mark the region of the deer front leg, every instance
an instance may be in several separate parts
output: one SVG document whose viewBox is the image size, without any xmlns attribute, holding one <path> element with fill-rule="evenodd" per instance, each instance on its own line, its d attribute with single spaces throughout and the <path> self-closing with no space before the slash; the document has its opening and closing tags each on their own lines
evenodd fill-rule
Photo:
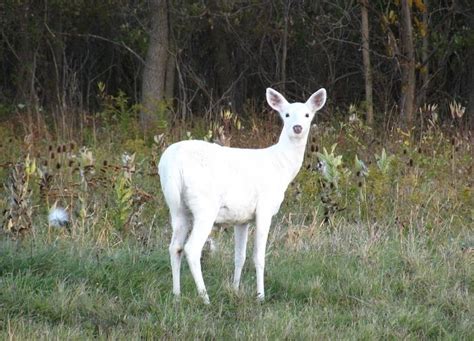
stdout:
<svg viewBox="0 0 474 341">
<path fill-rule="evenodd" d="M 253 257 L 255 265 L 256 270 L 257 290 L 257 298 L 259 301 L 263 301 L 265 296 L 264 287 L 264 274 L 265 260 L 266 246 L 272 215 L 258 212 L 256 219 L 256 231 L 254 249 L 254 253 Z"/>
<path fill-rule="evenodd" d="M 233 288 L 237 291 L 239 287 L 241 275 L 242 270 L 245 262 L 246 256 L 246 251 L 248 235 L 248 224 L 244 224 L 240 225 L 235 225 L 234 231 L 235 245 L 235 266 L 233 284 Z"/>
</svg>

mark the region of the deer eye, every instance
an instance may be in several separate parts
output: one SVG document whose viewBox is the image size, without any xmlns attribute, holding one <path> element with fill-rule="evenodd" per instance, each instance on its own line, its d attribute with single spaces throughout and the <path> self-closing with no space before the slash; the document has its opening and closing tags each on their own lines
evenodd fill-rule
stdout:
<svg viewBox="0 0 474 341">
<path fill-rule="evenodd" d="M 309 114 L 307 113 L 306 112 L 305 117 L 309 118 Z"/>
<path fill-rule="evenodd" d="M 286 112 L 285 117 L 289 117 L 290 116 L 288 112 L 287 114 Z"/>
</svg>

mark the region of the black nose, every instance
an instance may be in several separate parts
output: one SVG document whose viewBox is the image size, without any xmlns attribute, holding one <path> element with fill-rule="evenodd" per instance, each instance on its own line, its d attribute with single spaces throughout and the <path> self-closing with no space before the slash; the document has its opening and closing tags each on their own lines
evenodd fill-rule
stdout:
<svg viewBox="0 0 474 341">
<path fill-rule="evenodd" d="M 296 134 L 300 134 L 301 133 L 303 128 L 302 127 L 301 125 L 295 125 L 294 127 L 293 125 L 293 130 Z"/>
</svg>

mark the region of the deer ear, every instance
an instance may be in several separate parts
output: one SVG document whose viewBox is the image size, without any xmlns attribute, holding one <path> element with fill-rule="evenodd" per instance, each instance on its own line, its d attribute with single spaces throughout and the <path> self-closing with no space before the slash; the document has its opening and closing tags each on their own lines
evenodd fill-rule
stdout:
<svg viewBox="0 0 474 341">
<path fill-rule="evenodd" d="M 313 113 L 314 113 L 320 110 L 324 105 L 326 101 L 327 96 L 326 91 L 323 87 L 321 89 L 311 95 L 309 99 L 307 100 L 306 104 L 310 109 Z"/>
<path fill-rule="evenodd" d="M 266 91 L 266 98 L 269 105 L 275 110 L 279 112 L 283 111 L 285 106 L 289 104 L 282 94 L 271 88 L 267 88 Z"/>
</svg>

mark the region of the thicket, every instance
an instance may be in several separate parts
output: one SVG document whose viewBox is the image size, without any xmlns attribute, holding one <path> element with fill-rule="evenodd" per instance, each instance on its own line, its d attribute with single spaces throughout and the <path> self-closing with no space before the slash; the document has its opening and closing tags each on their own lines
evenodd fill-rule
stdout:
<svg viewBox="0 0 474 341">
<path fill-rule="evenodd" d="M 165 128 L 179 120 L 203 117 L 214 120 L 224 108 L 246 118 L 265 109 L 263 95 L 266 86 L 273 86 L 295 100 L 305 97 L 320 87 L 325 87 L 329 94 L 328 108 L 323 115 L 329 117 L 355 103 L 364 118 L 366 111 L 361 34 L 361 4 L 354 0 L 328 1 L 304 1 L 282 0 L 192 2 L 176 0 L 131 1 L 117 0 L 91 4 L 87 1 L 7 1 L 1 3 L 0 68 L 0 116 L 2 121 L 16 115 L 31 123 L 30 132 L 55 123 L 58 135 L 68 131 L 67 138 L 100 117 L 99 113 L 103 95 L 120 97 L 135 105 L 141 103 L 142 77 L 148 48 L 152 37 L 152 10 L 156 4 L 166 3 L 169 31 L 167 41 L 171 79 L 166 96 L 158 94 L 154 113 L 160 120 L 160 127 Z M 474 10 L 470 0 L 419 1 L 410 2 L 416 67 L 416 96 L 414 125 L 420 126 L 425 106 L 437 105 L 440 110 L 439 120 L 450 121 L 449 105 L 457 102 L 466 112 L 464 124 L 471 125 L 474 108 L 474 68 L 470 62 L 474 57 Z M 404 91 L 401 76 L 406 59 L 401 40 L 401 2 L 395 1 L 371 1 L 368 10 L 375 117 L 376 126 L 389 126 L 400 121 L 399 105 Z"/>
</svg>

